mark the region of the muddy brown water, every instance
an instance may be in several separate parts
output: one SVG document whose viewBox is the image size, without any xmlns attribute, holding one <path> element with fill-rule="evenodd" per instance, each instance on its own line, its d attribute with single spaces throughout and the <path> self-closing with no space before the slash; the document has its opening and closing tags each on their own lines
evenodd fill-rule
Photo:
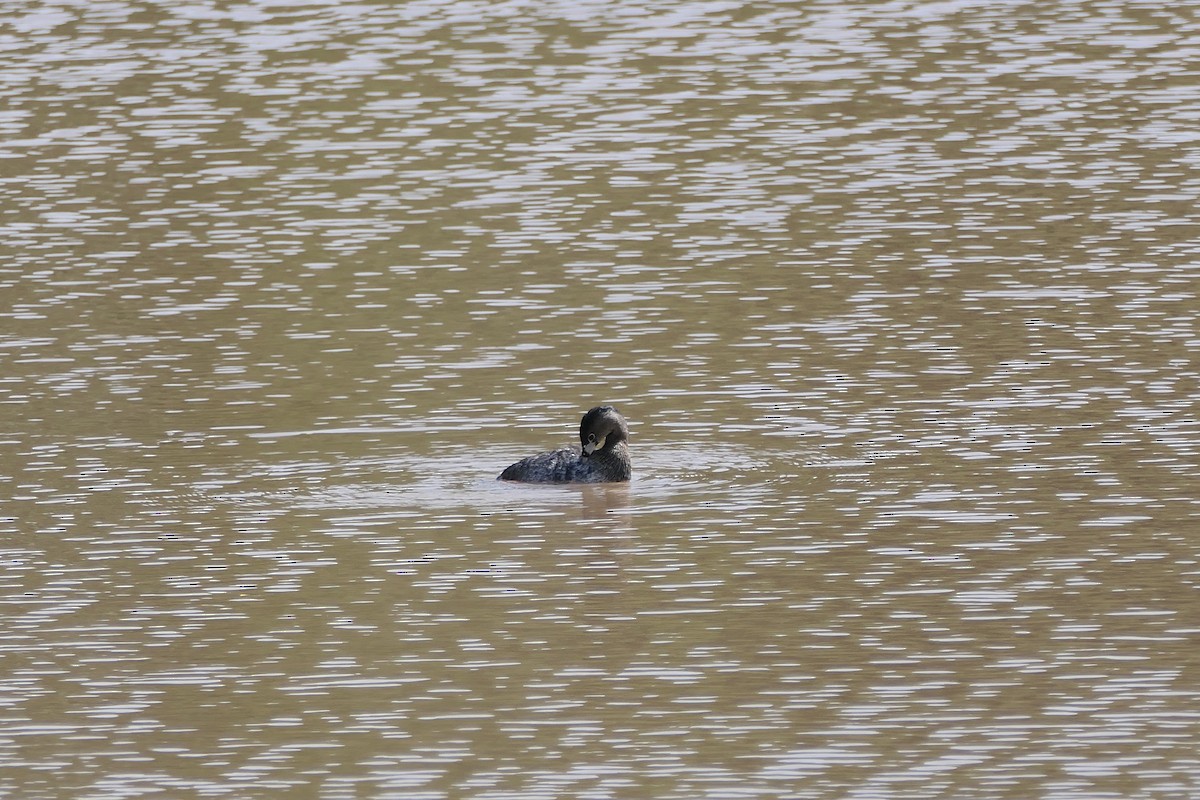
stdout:
<svg viewBox="0 0 1200 800">
<path fill-rule="evenodd" d="M 256 797 L 382 798 L 1185 798 L 1200 794 L 1200 425 L 1197 421 L 1200 199 L 1196 18 L 1184 8 L 1142 3 L 330 3 L 16 2 L 6 11 L 0 73 L 0 795 L 13 798 Z M 636 476 L 629 486 L 537 487 L 498 484 L 493 477 L 517 457 L 570 443 L 584 409 L 613 402 L 630 419 Z"/>
</svg>

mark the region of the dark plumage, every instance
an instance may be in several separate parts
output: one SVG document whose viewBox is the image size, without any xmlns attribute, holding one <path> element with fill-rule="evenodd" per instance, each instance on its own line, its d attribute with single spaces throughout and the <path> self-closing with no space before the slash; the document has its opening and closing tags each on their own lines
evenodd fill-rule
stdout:
<svg viewBox="0 0 1200 800">
<path fill-rule="evenodd" d="M 579 432 L 581 448 L 566 448 L 525 458 L 507 467 L 499 476 L 500 480 L 534 483 L 588 483 L 628 481 L 631 476 L 631 465 L 628 447 L 628 425 L 613 406 L 601 406 L 590 409 L 582 419 Z"/>
</svg>

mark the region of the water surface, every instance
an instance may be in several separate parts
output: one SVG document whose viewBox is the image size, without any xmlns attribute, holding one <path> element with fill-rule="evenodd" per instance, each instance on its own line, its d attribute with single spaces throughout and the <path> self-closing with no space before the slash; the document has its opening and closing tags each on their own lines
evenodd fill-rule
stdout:
<svg viewBox="0 0 1200 800">
<path fill-rule="evenodd" d="M 321 798 L 1184 798 L 1200 793 L 1198 397 L 1197 26 L 1185 10 L 1138 2 L 785 4 L 651 3 L 163 4 L 105 1 L 12 4 L 0 54 L 0 443 L 0 655 L 0 794 L 24 798 L 275 797 L 288 789 Z M 585 409 L 613 402 L 630 419 L 636 475 L 630 486 L 520 487 L 493 480 L 508 462 L 570 442 Z"/>
</svg>

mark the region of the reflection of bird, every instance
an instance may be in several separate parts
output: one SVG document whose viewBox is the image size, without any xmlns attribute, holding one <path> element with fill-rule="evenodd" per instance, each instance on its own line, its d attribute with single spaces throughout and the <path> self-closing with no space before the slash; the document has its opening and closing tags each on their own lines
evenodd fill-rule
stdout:
<svg viewBox="0 0 1200 800">
<path fill-rule="evenodd" d="M 628 429 L 625 419 L 611 405 L 591 408 L 584 416 L 580 425 L 580 437 L 582 449 L 567 448 L 528 457 L 509 466 L 499 476 L 500 480 L 534 483 L 591 483 L 629 481 L 631 474 L 631 464 L 628 447 Z"/>
</svg>

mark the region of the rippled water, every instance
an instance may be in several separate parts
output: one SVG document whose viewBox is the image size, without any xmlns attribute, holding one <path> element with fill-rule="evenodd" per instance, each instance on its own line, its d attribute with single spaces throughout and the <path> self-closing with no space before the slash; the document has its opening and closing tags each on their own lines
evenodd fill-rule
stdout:
<svg viewBox="0 0 1200 800">
<path fill-rule="evenodd" d="M 287 789 L 322 798 L 1184 798 L 1200 794 L 1200 539 L 1199 304 L 1200 30 L 1188 7 L 1143 3 L 563 3 L 243 4 L 15 1 L 0 32 L 0 674 L 0 795 L 24 798 L 275 797 Z M 536 487 L 493 481 L 508 462 L 571 441 L 583 410 L 601 401 L 616 403 L 630 420 L 636 477 L 630 486 Z"/>
</svg>

